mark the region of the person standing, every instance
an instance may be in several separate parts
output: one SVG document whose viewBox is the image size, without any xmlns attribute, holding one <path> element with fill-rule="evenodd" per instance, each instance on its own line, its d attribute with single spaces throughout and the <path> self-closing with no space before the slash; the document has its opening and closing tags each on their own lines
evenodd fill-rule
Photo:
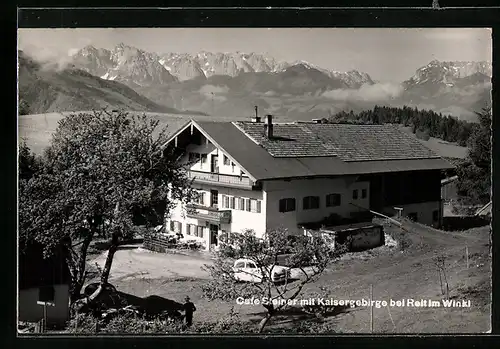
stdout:
<svg viewBox="0 0 500 349">
<path fill-rule="evenodd" d="M 195 305 L 191 302 L 189 297 L 186 297 L 185 300 L 183 307 L 185 314 L 185 318 L 186 324 L 189 328 L 192 324 L 193 314 L 196 309 Z"/>
</svg>

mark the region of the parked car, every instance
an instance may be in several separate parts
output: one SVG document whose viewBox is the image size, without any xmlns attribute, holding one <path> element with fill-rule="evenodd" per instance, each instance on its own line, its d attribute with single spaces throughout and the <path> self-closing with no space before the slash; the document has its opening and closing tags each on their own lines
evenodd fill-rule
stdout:
<svg viewBox="0 0 500 349">
<path fill-rule="evenodd" d="M 282 266 L 274 265 L 269 265 L 261 267 L 258 266 L 258 263 L 251 259 L 242 258 L 235 261 L 233 266 L 234 278 L 238 281 L 257 283 L 260 283 L 264 281 L 271 275 L 271 281 L 276 283 L 285 281 L 290 278 L 291 274 L 290 268 Z"/>
</svg>

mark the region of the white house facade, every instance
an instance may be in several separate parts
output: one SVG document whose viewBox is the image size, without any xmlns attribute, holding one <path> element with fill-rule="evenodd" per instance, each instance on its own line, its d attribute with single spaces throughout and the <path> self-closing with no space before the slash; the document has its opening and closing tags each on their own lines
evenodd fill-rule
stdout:
<svg viewBox="0 0 500 349">
<path fill-rule="evenodd" d="M 381 185 L 384 174 L 389 173 L 393 176 L 401 172 L 409 179 L 408 174 L 417 173 L 419 178 L 434 178 L 437 171 L 451 166 L 417 141 L 411 142 L 411 136 L 399 133 L 395 128 L 363 125 L 291 124 L 273 124 L 270 117 L 264 124 L 257 119 L 250 122 L 202 122 L 190 121 L 170 138 L 166 145 L 179 151 L 194 189 L 199 193 L 195 201 L 186 205 L 179 203 L 166 219 L 166 227 L 173 232 L 180 232 L 186 237 L 198 240 L 208 249 L 216 247 L 222 237 L 251 228 L 259 238 L 268 230 L 283 228 L 291 234 L 303 234 L 302 224 L 319 222 L 332 215 L 348 218 L 357 213 L 375 209 L 393 214 L 395 202 L 402 208 L 404 213 L 425 224 L 439 225 L 442 213 L 439 184 L 436 194 L 433 189 L 426 195 L 410 194 L 404 197 L 385 193 L 391 191 L 390 185 Z M 376 144 L 367 144 L 365 139 L 358 136 L 371 126 L 371 142 Z M 407 179 L 401 179 L 405 188 L 414 187 L 415 183 L 406 183 Z M 393 136 L 394 140 L 387 142 L 387 136 Z M 383 197 L 395 197 L 392 201 Z"/>
</svg>

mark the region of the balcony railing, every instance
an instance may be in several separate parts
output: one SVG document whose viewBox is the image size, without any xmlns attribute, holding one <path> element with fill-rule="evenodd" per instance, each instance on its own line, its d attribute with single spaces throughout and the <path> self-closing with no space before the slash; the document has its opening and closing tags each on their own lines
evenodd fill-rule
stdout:
<svg viewBox="0 0 500 349">
<path fill-rule="evenodd" d="M 253 184 L 250 178 L 241 176 L 230 175 L 214 173 L 204 172 L 199 171 L 187 170 L 188 178 L 192 179 L 196 182 L 212 183 L 216 183 L 227 186 L 235 187 L 252 188 Z"/>
<path fill-rule="evenodd" d="M 187 209 L 186 215 L 191 218 L 199 219 L 217 223 L 218 224 L 230 224 L 232 216 L 231 210 L 220 210 L 217 208 L 212 207 L 208 207 L 192 204 L 188 204 L 190 205 L 186 205 L 186 211 Z"/>
</svg>

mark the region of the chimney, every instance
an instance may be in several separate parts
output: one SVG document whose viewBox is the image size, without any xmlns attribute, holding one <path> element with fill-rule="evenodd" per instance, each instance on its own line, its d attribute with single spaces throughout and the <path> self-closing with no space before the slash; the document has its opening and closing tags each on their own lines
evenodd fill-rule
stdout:
<svg viewBox="0 0 500 349">
<path fill-rule="evenodd" d="M 266 121 L 265 125 L 266 135 L 268 139 L 274 138 L 273 137 L 273 130 L 272 115 L 266 115 Z"/>
<path fill-rule="evenodd" d="M 261 122 L 261 118 L 262 117 L 258 116 L 258 106 L 256 106 L 254 107 L 255 111 L 255 116 L 256 117 L 252 118 L 252 122 L 259 123 Z"/>
</svg>

